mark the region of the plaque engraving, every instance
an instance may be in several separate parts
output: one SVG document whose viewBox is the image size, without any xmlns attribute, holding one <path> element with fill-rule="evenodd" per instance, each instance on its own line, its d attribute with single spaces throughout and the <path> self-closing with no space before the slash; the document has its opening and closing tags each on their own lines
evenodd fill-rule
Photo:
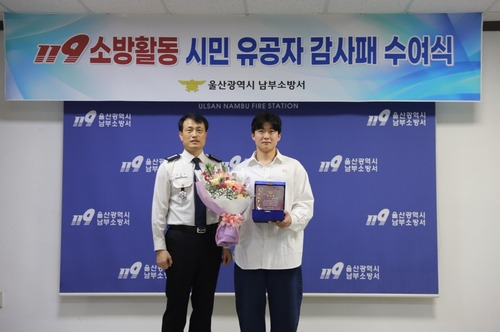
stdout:
<svg viewBox="0 0 500 332">
<path fill-rule="evenodd" d="M 284 191 L 285 187 L 281 185 L 256 185 L 255 200 L 255 208 L 261 210 L 284 210 Z"/>
<path fill-rule="evenodd" d="M 254 222 L 283 221 L 284 217 L 285 195 L 285 182 L 255 181 L 255 187 L 254 208 L 252 212 L 252 215 Z"/>
</svg>

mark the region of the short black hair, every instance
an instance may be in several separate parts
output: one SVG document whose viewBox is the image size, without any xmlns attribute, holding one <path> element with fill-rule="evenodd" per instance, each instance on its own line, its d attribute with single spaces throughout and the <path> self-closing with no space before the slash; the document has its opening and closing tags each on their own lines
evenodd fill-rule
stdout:
<svg viewBox="0 0 500 332">
<path fill-rule="evenodd" d="M 276 114 L 272 113 L 268 111 L 259 111 L 261 112 L 257 113 L 252 121 L 251 126 L 252 133 L 253 133 L 258 130 L 263 129 L 264 125 L 266 122 L 271 124 L 272 129 L 276 130 L 279 134 L 281 134 L 281 130 L 282 124 L 280 117 Z"/>
<path fill-rule="evenodd" d="M 203 123 L 205 127 L 205 131 L 208 131 L 209 125 L 208 121 L 203 115 L 196 113 L 188 113 L 181 117 L 178 123 L 178 126 L 179 132 L 183 132 L 183 126 L 184 122 L 186 119 L 190 119 L 194 121 L 196 123 Z"/>
</svg>

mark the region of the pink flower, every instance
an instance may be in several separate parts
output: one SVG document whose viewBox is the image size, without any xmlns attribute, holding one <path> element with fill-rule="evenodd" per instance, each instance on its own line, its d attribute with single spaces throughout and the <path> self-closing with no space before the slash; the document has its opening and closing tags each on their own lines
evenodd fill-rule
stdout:
<svg viewBox="0 0 500 332">
<path fill-rule="evenodd" d="M 244 219 L 242 214 L 235 214 L 223 213 L 221 216 L 221 225 L 227 224 L 233 227 L 237 227 L 240 226 Z"/>
</svg>

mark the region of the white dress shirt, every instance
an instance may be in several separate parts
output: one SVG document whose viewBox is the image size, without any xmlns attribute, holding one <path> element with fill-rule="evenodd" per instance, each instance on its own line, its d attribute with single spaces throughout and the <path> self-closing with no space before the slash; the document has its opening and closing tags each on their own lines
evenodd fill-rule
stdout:
<svg viewBox="0 0 500 332">
<path fill-rule="evenodd" d="M 154 250 L 166 250 L 165 233 L 167 225 L 184 225 L 195 226 L 194 215 L 195 208 L 194 201 L 194 163 L 192 163 L 193 155 L 184 150 L 178 158 L 167 158 L 159 167 L 156 176 L 152 204 L 152 226 L 154 246 Z M 218 162 L 210 159 L 203 153 L 198 156 L 201 161 L 200 166 L 203 171 L 207 162 L 217 166 Z M 207 208 L 207 225 L 217 223 L 218 219 L 217 215 Z"/>
<path fill-rule="evenodd" d="M 254 181 L 278 181 L 286 183 L 285 194 L 285 210 L 291 214 L 292 224 L 287 228 L 281 229 L 272 224 L 264 223 L 255 223 L 252 219 L 251 207 L 245 211 L 245 219 L 240 228 L 239 241 L 234 250 L 234 262 L 243 269 L 290 269 L 302 265 L 304 230 L 313 215 L 314 199 L 310 185 L 308 175 L 301 163 L 295 159 L 282 155 L 278 151 L 277 155 L 271 164 L 266 166 L 258 162 L 255 158 L 255 153 L 248 159 L 239 164 L 234 170 L 241 179 L 249 178 L 253 191 Z"/>
</svg>

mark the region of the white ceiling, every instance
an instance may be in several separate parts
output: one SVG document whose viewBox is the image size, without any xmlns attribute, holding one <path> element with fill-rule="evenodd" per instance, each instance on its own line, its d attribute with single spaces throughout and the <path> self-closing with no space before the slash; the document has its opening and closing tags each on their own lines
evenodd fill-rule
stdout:
<svg viewBox="0 0 500 332">
<path fill-rule="evenodd" d="M 479 12 L 484 13 L 484 21 L 500 21 L 500 0 L 0 0 L 0 12 L 31 13 L 109 13 L 128 14 L 132 13 L 149 14 L 157 13 L 172 14 L 310 14 L 349 13 L 442 13 Z"/>
</svg>

